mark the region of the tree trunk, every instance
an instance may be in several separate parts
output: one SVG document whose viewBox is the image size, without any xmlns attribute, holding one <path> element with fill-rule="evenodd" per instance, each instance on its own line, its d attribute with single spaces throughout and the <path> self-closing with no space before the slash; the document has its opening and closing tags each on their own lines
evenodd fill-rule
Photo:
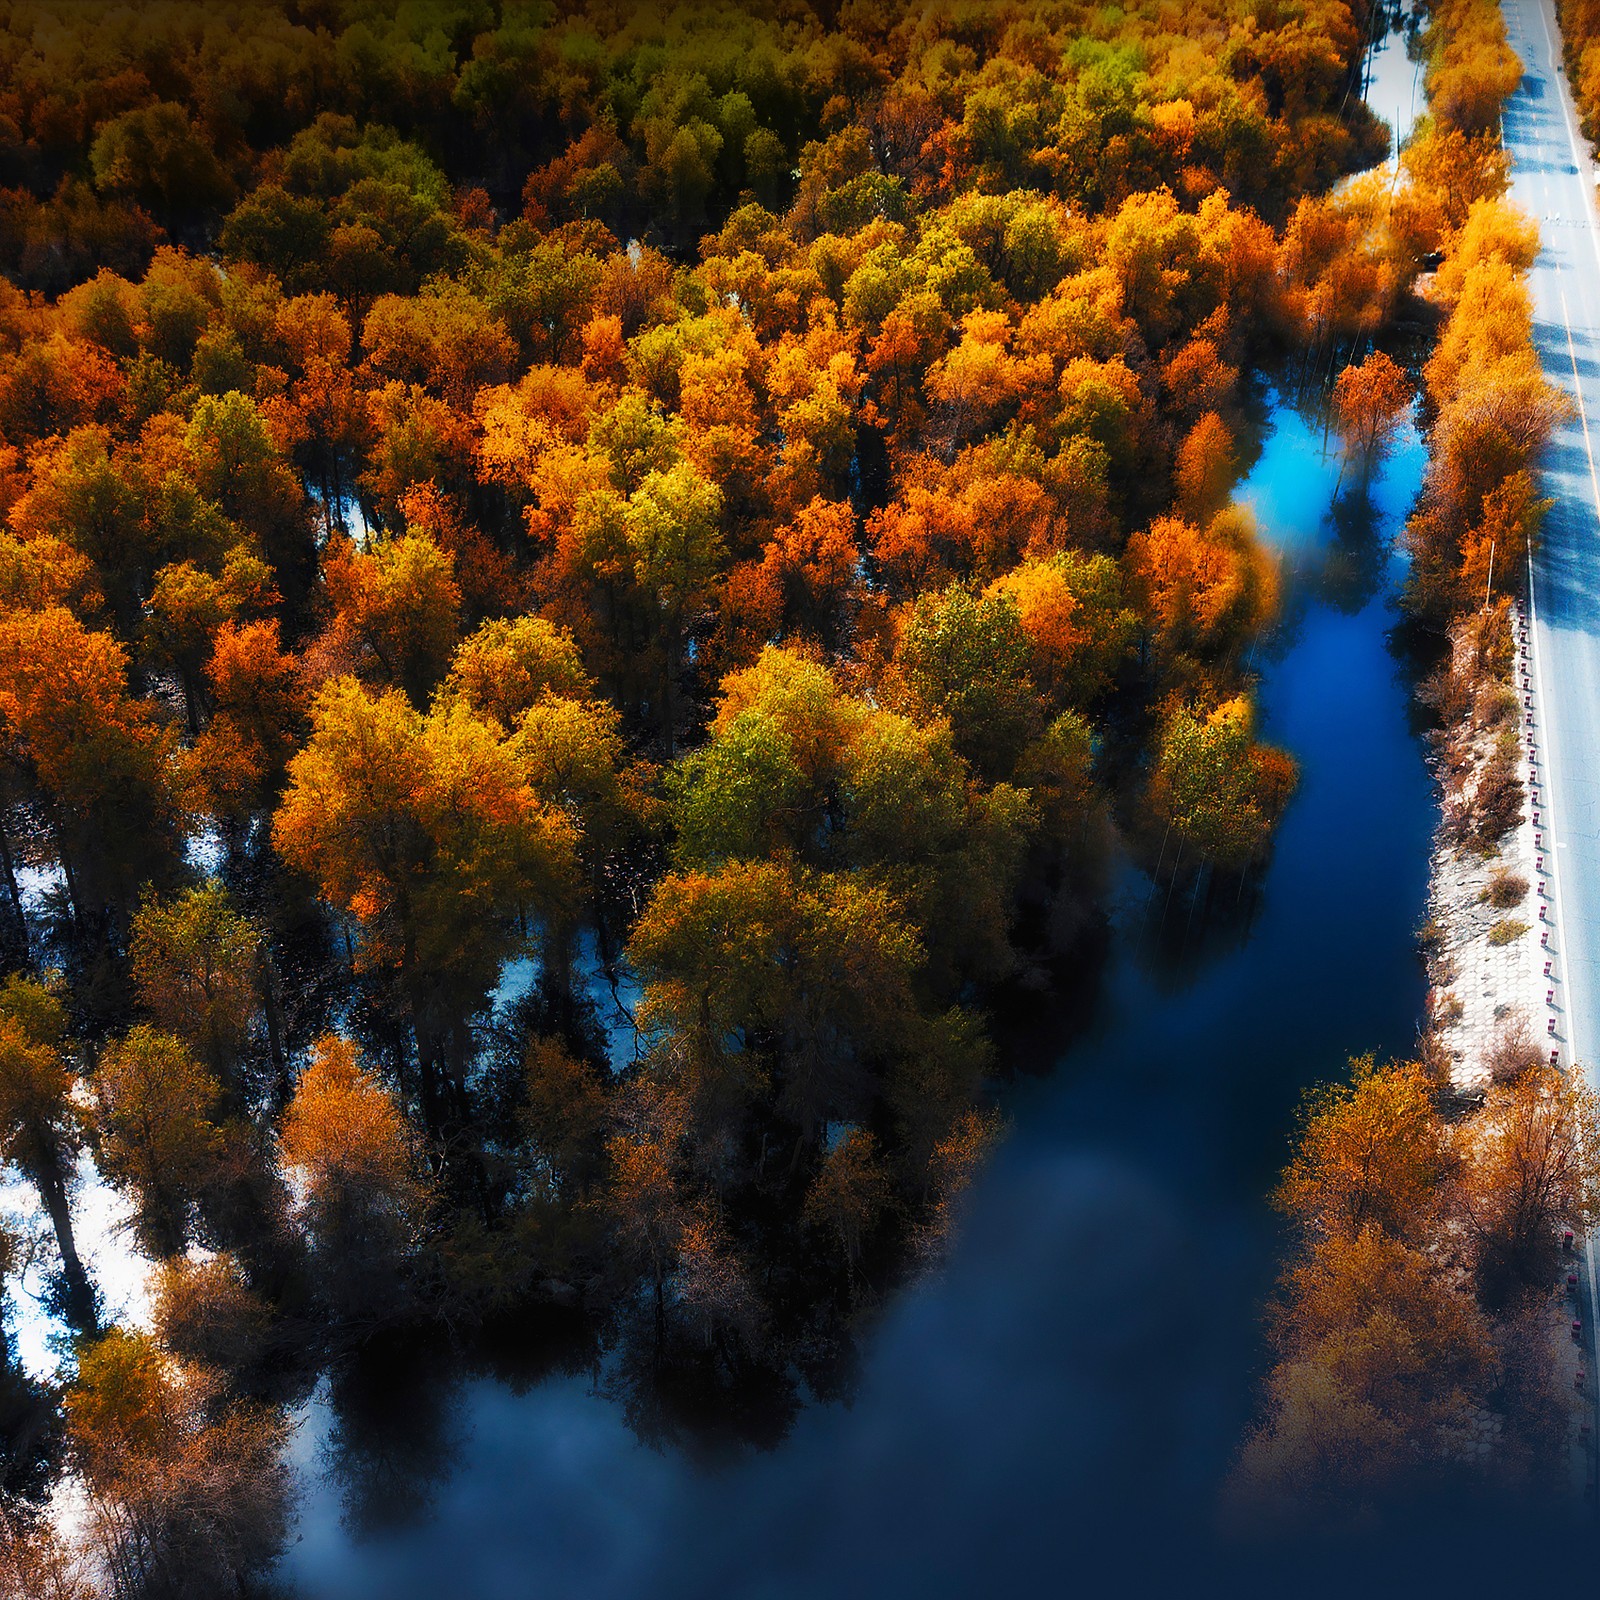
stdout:
<svg viewBox="0 0 1600 1600">
<path fill-rule="evenodd" d="M 568 920 L 562 919 L 547 927 L 543 947 L 544 958 L 541 985 L 551 1005 L 553 1014 L 560 1018 L 564 1027 L 571 1023 L 573 1012 L 573 972 L 575 929 Z"/>
<path fill-rule="evenodd" d="M 36 1186 L 51 1222 L 62 1261 L 68 1293 L 67 1313 L 72 1324 L 79 1332 L 92 1333 L 98 1327 L 94 1292 L 77 1251 L 64 1175 L 58 1160 L 53 1160 L 35 1174 Z"/>
<path fill-rule="evenodd" d="M 258 978 L 268 1036 L 269 1053 L 277 1080 L 280 1105 L 287 1105 L 291 1092 L 286 1051 L 284 1047 L 282 1017 L 278 1002 L 275 973 L 269 952 L 263 942 L 258 951 Z"/>
<path fill-rule="evenodd" d="M 201 722 L 199 702 L 199 691 L 193 674 L 187 666 L 178 666 L 178 676 L 184 702 L 187 728 L 191 740 L 197 738 L 201 730 Z"/>
<path fill-rule="evenodd" d="M 78 881 L 64 837 L 64 832 L 52 810 L 50 820 L 52 833 L 56 843 L 56 852 L 65 877 L 74 924 L 80 936 L 87 937 L 93 931 L 88 927 Z"/>
<path fill-rule="evenodd" d="M 681 647 L 681 622 L 674 611 L 665 621 L 663 632 L 664 664 L 662 691 L 662 709 L 663 731 L 666 757 L 670 761 L 675 757 L 675 726 L 674 677 L 678 654 Z"/>
<path fill-rule="evenodd" d="M 28 929 L 15 870 L 14 860 L 3 820 L 0 818 L 0 865 L 3 869 L 7 894 L 11 907 L 24 963 L 28 960 L 29 948 Z"/>
<path fill-rule="evenodd" d="M 664 1273 L 658 1261 L 654 1271 L 654 1330 L 655 1340 L 654 1357 L 655 1365 L 659 1367 L 664 1352 L 666 1332 L 666 1314 L 664 1292 Z"/>
</svg>

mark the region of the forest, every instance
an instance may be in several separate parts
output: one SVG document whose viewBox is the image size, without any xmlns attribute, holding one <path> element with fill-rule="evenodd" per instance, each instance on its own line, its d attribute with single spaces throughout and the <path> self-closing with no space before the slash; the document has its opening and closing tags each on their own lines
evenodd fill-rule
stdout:
<svg viewBox="0 0 1600 1600">
<path fill-rule="evenodd" d="M 1419 387 L 1391 333 L 1402 316 L 1439 326 L 1421 381 L 1433 466 L 1409 533 L 1417 626 L 1441 636 L 1487 587 L 1509 597 L 1521 576 L 1485 552 L 1540 515 L 1531 471 L 1556 408 L 1527 345 L 1530 227 L 1507 206 L 1497 115 L 1517 76 L 1492 4 L 1437 0 L 1423 38 L 1430 108 L 1398 160 L 1358 92 L 1364 49 L 1388 16 L 1364 0 L 1134 0 L 644 6 L 501 0 L 52 6 L 16 0 L 0 22 L 0 1142 L 46 1226 L 3 1241 L 7 1275 L 46 1270 L 62 1363 L 57 1379 L 0 1370 L 0 1573 L 29 1596 L 234 1594 L 272 1569 L 290 1515 L 285 1413 L 322 1374 L 377 1348 L 551 1338 L 622 1354 L 642 1435 L 725 1429 L 847 1392 L 856 1338 L 896 1285 L 936 1265 L 1003 1121 L 998 1013 L 1023 995 L 1091 980 L 1116 853 L 1203 903 L 1246 895 L 1297 785 L 1294 759 L 1258 736 L 1253 649 L 1277 619 L 1279 573 L 1231 490 L 1249 453 L 1262 371 L 1326 394 L 1357 478 L 1381 456 Z M 1281 1404 L 1240 1467 L 1276 1492 L 1304 1471 L 1305 1394 L 1368 1377 L 1305 1351 L 1380 1282 L 1423 1320 L 1456 1389 L 1492 1359 L 1463 1296 L 1428 1286 L 1418 1238 L 1447 1162 L 1425 1069 L 1368 1066 L 1315 1114 L 1282 1194 L 1308 1241 Z M 81 1194 L 93 1175 L 125 1198 L 152 1289 L 150 1326 L 118 1325 L 79 1248 Z M 1324 1146 L 1383 1095 L 1409 1132 L 1376 1196 L 1332 1187 Z M 1480 1281 L 1491 1306 L 1548 1242 L 1549 1215 L 1485 1222 Z M 1340 1422 L 1381 1456 L 1420 1400 L 1401 1381 Z M 46 1509 L 77 1484 L 95 1559 L 87 1576 Z"/>
</svg>

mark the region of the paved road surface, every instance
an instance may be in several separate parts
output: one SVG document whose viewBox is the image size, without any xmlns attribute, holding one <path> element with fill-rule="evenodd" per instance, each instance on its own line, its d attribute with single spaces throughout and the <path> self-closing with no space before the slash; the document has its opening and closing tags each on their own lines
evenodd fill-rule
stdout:
<svg viewBox="0 0 1600 1600">
<path fill-rule="evenodd" d="M 1560 59 L 1560 37 L 1551 0 L 1501 0 L 1510 40 L 1525 67 L 1521 88 L 1504 109 L 1503 134 L 1513 161 L 1512 199 L 1540 223 L 1542 250 L 1531 274 L 1535 339 L 1547 377 L 1576 400 L 1573 418 L 1556 433 L 1545 462 L 1544 487 L 1555 503 L 1546 521 L 1542 548 L 1533 561 L 1533 650 L 1546 846 L 1554 845 L 1554 931 L 1557 1039 L 1568 1058 L 1584 1063 L 1592 1083 L 1600 1057 L 1600 469 L 1600 234 L 1595 205 L 1596 173 L 1578 124 Z M 1588 1260 L 1590 1308 L 1596 1307 L 1593 1248 Z"/>
</svg>

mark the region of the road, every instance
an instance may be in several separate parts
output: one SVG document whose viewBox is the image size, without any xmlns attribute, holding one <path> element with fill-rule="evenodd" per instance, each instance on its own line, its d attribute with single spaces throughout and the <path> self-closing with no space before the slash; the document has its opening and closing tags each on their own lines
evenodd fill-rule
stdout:
<svg viewBox="0 0 1600 1600">
<path fill-rule="evenodd" d="M 1501 0 L 1511 45 L 1523 62 L 1523 82 L 1504 110 L 1503 137 L 1513 163 L 1511 198 L 1540 223 L 1541 251 L 1530 275 L 1535 340 L 1547 378 L 1575 400 L 1572 416 L 1553 437 L 1543 468 L 1544 491 L 1553 498 L 1540 549 L 1533 558 L 1530 606 L 1545 846 L 1554 845 L 1553 905 L 1556 1038 L 1568 1059 L 1580 1063 L 1592 1083 L 1600 1057 L 1600 470 L 1600 228 L 1595 205 L 1596 172 L 1581 133 L 1560 58 L 1560 36 L 1551 0 Z M 1592 1240 L 1586 1260 L 1591 1336 L 1595 1333 L 1595 1246 Z M 1598 1358 L 1590 1363 L 1591 1387 L 1600 1371 Z"/>
</svg>

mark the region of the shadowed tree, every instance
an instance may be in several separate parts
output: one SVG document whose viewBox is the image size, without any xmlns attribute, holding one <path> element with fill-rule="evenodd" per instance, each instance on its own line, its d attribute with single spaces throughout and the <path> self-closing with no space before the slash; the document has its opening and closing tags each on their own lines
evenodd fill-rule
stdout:
<svg viewBox="0 0 1600 1600">
<path fill-rule="evenodd" d="M 301 1180 L 299 1218 L 311 1241 L 319 1290 L 334 1315 L 344 1321 L 378 1322 L 404 1304 L 400 1273 L 425 1217 L 428 1196 L 411 1133 L 394 1096 L 363 1066 L 353 1043 L 329 1034 L 315 1044 L 282 1122 L 282 1158 Z"/>
<path fill-rule="evenodd" d="M 253 1403 L 225 1403 L 206 1373 L 171 1361 L 148 1335 L 114 1328 L 80 1354 L 78 1374 L 64 1401 L 70 1454 L 88 1492 L 90 1529 L 120 1594 L 158 1594 L 178 1600 L 241 1592 L 276 1560 L 288 1527 L 289 1469 L 282 1455 L 287 1430 L 277 1415 Z"/>
<path fill-rule="evenodd" d="M 63 867 L 76 920 L 82 930 L 96 934 L 123 920 L 143 883 L 165 876 L 173 864 L 174 799 L 166 764 L 171 741 L 146 704 L 132 699 L 127 692 L 127 653 L 111 636 L 90 632 L 65 609 L 0 616 L 0 752 L 43 807 L 56 857 Z"/>
<path fill-rule="evenodd" d="M 76 1328 L 90 1332 L 96 1325 L 96 1297 L 77 1250 L 71 1215 L 71 1198 L 85 1132 L 82 1115 L 73 1096 L 75 1078 L 66 1061 L 66 1017 L 59 998 L 34 980 L 12 975 L 0 990 L 0 1153 L 33 1185 L 51 1222 L 63 1266 L 66 1314 Z"/>
<path fill-rule="evenodd" d="M 140 1003 L 159 1026 L 189 1042 L 214 1077 L 225 1087 L 236 1088 L 240 1059 L 261 1006 L 258 976 L 263 956 L 260 932 L 233 908 L 227 892 L 220 884 L 208 884 L 164 901 L 149 899 L 134 918 L 130 953 L 133 976 Z"/>
<path fill-rule="evenodd" d="M 890 1206 L 894 1190 L 883 1168 L 874 1136 L 863 1128 L 851 1128 L 825 1153 L 806 1195 L 802 1216 L 809 1225 L 826 1233 L 844 1262 L 852 1289 L 864 1246 Z"/>
</svg>

